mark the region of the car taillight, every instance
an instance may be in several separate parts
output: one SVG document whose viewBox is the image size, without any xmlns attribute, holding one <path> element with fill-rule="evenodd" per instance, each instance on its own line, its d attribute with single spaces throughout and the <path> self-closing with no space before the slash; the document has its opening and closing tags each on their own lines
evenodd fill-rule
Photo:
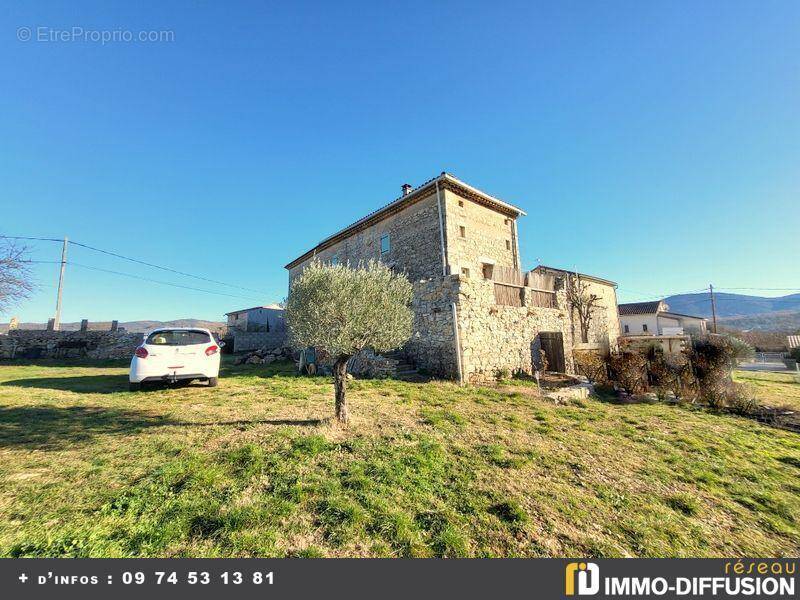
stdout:
<svg viewBox="0 0 800 600">
<path fill-rule="evenodd" d="M 218 345 L 213 345 L 208 347 L 205 351 L 206 356 L 211 356 L 217 353 L 219 349 Z"/>
<path fill-rule="evenodd" d="M 135 356 L 139 358 L 145 358 L 148 356 L 148 352 L 146 348 L 139 346 L 135 351 Z"/>
</svg>

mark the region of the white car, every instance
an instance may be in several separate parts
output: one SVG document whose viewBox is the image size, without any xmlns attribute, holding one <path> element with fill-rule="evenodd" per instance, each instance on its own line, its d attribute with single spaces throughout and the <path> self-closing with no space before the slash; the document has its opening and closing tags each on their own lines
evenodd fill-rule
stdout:
<svg viewBox="0 0 800 600">
<path fill-rule="evenodd" d="M 225 344 L 216 341 L 209 330 L 194 328 L 165 328 L 154 330 L 145 336 L 143 343 L 137 348 L 131 361 L 129 379 L 131 392 L 139 390 L 144 382 L 169 382 L 174 383 L 178 381 L 205 380 L 211 388 L 217 385 L 220 363 L 220 349 Z"/>
</svg>

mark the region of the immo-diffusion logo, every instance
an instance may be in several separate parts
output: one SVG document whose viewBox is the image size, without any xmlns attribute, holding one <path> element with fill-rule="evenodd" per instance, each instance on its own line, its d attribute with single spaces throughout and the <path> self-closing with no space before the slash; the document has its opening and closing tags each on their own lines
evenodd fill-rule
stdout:
<svg viewBox="0 0 800 600">
<path fill-rule="evenodd" d="M 794 561 L 758 560 L 750 564 L 727 562 L 722 571 L 706 575 L 682 574 L 683 566 L 679 561 L 664 566 L 658 576 L 645 575 L 601 576 L 599 566 L 591 562 L 569 562 L 565 569 L 565 596 L 593 596 L 602 592 L 605 597 L 642 597 L 667 595 L 697 597 L 705 596 L 726 597 L 753 597 L 776 596 L 795 597 L 795 583 L 796 565 Z M 637 570 L 640 565 L 635 562 L 625 564 L 630 570 Z M 711 561 L 707 567 L 715 570 L 720 567 Z"/>
<path fill-rule="evenodd" d="M 570 596 L 575 595 L 576 591 L 575 583 L 577 578 L 577 595 L 592 595 L 597 594 L 600 588 L 600 583 L 599 568 L 597 564 L 589 562 L 573 562 L 567 564 L 565 572 L 565 595 Z"/>
</svg>

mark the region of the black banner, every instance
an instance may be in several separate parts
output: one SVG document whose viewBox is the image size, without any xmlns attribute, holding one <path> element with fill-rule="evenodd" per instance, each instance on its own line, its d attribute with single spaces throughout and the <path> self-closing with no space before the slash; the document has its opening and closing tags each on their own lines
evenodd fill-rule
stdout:
<svg viewBox="0 0 800 600">
<path fill-rule="evenodd" d="M 401 598 L 586 598 L 797 598 L 796 580 L 798 563 L 796 559 L 733 560 L 721 559 L 497 559 L 475 560 L 305 559 L 0 559 L 0 598 L 165 598 L 191 594 L 192 598 L 277 598 L 346 597 L 350 599 Z"/>
</svg>

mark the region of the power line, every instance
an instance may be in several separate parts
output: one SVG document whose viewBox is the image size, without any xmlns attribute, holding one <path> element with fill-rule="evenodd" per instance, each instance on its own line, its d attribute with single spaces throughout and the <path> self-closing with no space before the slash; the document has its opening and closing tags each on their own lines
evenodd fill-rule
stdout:
<svg viewBox="0 0 800 600">
<path fill-rule="evenodd" d="M 48 241 L 59 242 L 63 242 L 63 239 L 51 238 L 37 237 L 15 236 L 10 236 L 0 235 L 0 237 L 5 239 L 22 240 Z"/>
<path fill-rule="evenodd" d="M 83 243 L 70 240 L 70 244 L 142 265 L 162 270 L 183 276 L 192 278 L 224 286 L 262 294 L 268 294 L 265 291 L 236 285 L 205 277 L 192 274 L 164 266 L 151 263 L 130 257 L 111 251 L 99 248 Z M 49 241 L 63 243 L 63 239 L 41 237 L 25 236 L 4 236 L 3 234 L 2 238 L 9 239 L 24 240 Z"/>
<path fill-rule="evenodd" d="M 257 301 L 257 298 L 249 297 L 193 287 L 157 280 L 136 275 L 77 263 L 70 261 L 67 264 L 91 270 L 127 277 L 158 284 L 184 289 L 206 293 L 230 297 Z"/>
<path fill-rule="evenodd" d="M 196 279 L 229 287 L 255 292 L 261 294 L 267 294 L 264 291 L 240 286 L 219 281 L 204 277 L 191 274 L 174 269 L 150 263 L 122 255 L 114 252 L 101 249 L 78 242 L 70 241 L 71 244 L 118 258 L 150 267 L 160 269 L 169 272 Z"/>
</svg>

